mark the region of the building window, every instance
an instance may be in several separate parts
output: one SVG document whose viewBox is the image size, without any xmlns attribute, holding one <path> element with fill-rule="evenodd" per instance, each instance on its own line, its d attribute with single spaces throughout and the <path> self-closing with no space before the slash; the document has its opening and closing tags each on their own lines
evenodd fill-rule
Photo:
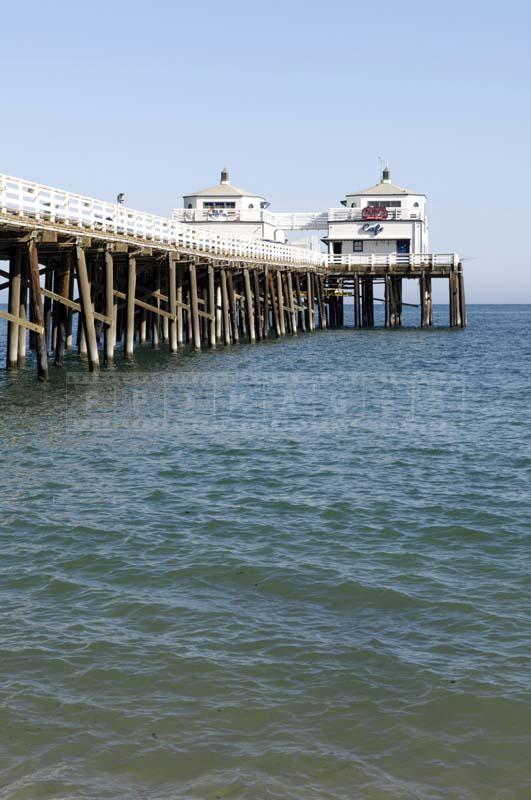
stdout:
<svg viewBox="0 0 531 800">
<path fill-rule="evenodd" d="M 353 252 L 363 252 L 363 240 L 354 240 L 353 243 Z"/>
<path fill-rule="evenodd" d="M 208 201 L 203 202 L 203 207 L 209 209 L 234 209 L 236 206 L 235 202 Z"/>
<path fill-rule="evenodd" d="M 401 207 L 401 201 L 391 201 L 385 200 L 387 201 L 369 201 L 367 205 L 371 207 L 388 208 L 397 208 Z"/>
<path fill-rule="evenodd" d="M 253 209 L 254 207 L 254 205 L 253 204 L 249 204 L 248 207 L 249 209 Z"/>
<path fill-rule="evenodd" d="M 414 205 L 415 208 L 418 208 L 419 207 L 419 203 L 417 202 L 415 202 Z"/>
<path fill-rule="evenodd" d="M 336 241 L 332 242 L 332 251 L 334 255 L 341 255 L 342 253 L 342 242 L 340 241 Z"/>
<path fill-rule="evenodd" d="M 190 203 L 188 203 L 187 207 L 188 209 L 192 209 L 192 204 Z"/>
</svg>

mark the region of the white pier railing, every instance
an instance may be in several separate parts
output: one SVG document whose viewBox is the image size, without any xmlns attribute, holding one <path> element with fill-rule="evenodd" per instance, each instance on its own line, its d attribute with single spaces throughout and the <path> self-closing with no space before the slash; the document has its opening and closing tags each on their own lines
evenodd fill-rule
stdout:
<svg viewBox="0 0 531 800">
<path fill-rule="evenodd" d="M 264 223 L 285 231 L 290 230 L 325 230 L 328 226 L 328 212 L 272 212 L 261 209 L 212 209 L 208 208 L 180 209 L 175 208 L 172 213 L 173 221 L 190 224 L 208 222 L 249 222 Z"/>
<path fill-rule="evenodd" d="M 428 269 L 435 270 L 440 269 L 457 268 L 460 262 L 459 256 L 454 253 L 443 254 L 435 253 L 411 253 L 407 254 L 397 253 L 381 254 L 358 253 L 354 254 L 328 255 L 328 266 L 332 268 L 345 266 L 365 268 L 369 269 L 376 268 L 392 270 L 398 268 L 417 270 Z"/>
<path fill-rule="evenodd" d="M 332 208 L 328 209 L 328 221 L 332 222 L 382 220 L 390 221 L 397 220 L 420 220 L 424 219 L 423 215 L 418 211 L 413 211 L 406 209 L 388 208 L 382 209 L 368 206 L 363 208 L 352 207 Z"/>
<path fill-rule="evenodd" d="M 0 216 L 19 219 L 21 224 L 28 219 L 43 227 L 60 229 L 65 228 L 79 230 L 80 234 L 90 233 L 148 243 L 157 246 L 175 247 L 191 253 L 207 253 L 221 257 L 267 262 L 322 267 L 327 264 L 327 255 L 313 250 L 267 241 L 238 238 L 180 223 L 167 218 L 131 209 L 124 206 L 76 194 L 18 178 L 0 174 Z"/>
</svg>

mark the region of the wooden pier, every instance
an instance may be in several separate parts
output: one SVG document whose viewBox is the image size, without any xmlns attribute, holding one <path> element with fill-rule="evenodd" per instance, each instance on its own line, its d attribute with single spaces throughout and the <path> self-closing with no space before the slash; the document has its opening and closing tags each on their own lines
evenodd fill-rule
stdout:
<svg viewBox="0 0 531 800">
<path fill-rule="evenodd" d="M 401 326 L 403 279 L 419 280 L 421 325 L 432 325 L 431 279 L 444 277 L 449 282 L 450 327 L 465 327 L 466 315 L 462 266 L 456 256 L 419 255 L 370 257 L 363 259 L 333 257 L 311 250 L 272 242 L 238 239 L 208 232 L 171 220 L 0 174 L 0 260 L 8 261 L 9 270 L 0 270 L 0 289 L 8 289 L 8 309 L 0 314 L 9 323 L 5 365 L 11 370 L 24 367 L 28 345 L 35 353 L 39 380 L 47 380 L 51 360 L 56 367 L 63 367 L 65 352 L 75 349 L 91 370 L 97 370 L 102 362 L 109 366 L 116 357 L 133 359 L 136 346 L 168 347 L 171 353 L 186 345 L 198 351 L 204 347 L 229 346 L 244 340 L 255 343 L 272 336 L 291 336 L 320 329 L 344 326 L 343 297 L 354 296 L 354 324 L 356 328 L 374 326 L 374 302 L 385 302 L 385 324 L 389 327 Z"/>
</svg>

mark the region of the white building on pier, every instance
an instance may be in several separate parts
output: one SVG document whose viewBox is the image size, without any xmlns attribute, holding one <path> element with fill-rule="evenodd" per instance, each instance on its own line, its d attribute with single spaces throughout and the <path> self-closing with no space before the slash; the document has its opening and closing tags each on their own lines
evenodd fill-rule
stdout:
<svg viewBox="0 0 531 800">
<path fill-rule="evenodd" d="M 273 212 L 269 209 L 270 203 L 261 195 L 231 185 L 227 169 L 222 170 L 220 184 L 183 196 L 183 208 L 173 210 L 173 219 L 178 222 L 243 239 L 285 242 L 287 231 L 313 232 L 312 241 L 308 237 L 291 243 L 313 248 L 319 247 L 319 237 L 334 262 L 344 261 L 364 263 L 373 257 L 402 256 L 409 254 L 423 255 L 429 253 L 425 194 L 400 187 L 391 181 L 389 167 L 383 169 L 380 182 L 368 188 L 348 193 L 339 207 L 317 212 Z"/>
<path fill-rule="evenodd" d="M 428 226 L 425 211 L 426 195 L 403 188 L 391 182 L 389 168 L 383 169 L 381 181 L 374 186 L 347 194 L 341 209 L 329 209 L 328 218 L 328 234 L 323 240 L 328 246 L 329 253 L 336 256 L 360 253 L 380 255 L 392 254 L 428 253 Z"/>
<path fill-rule="evenodd" d="M 228 171 L 223 168 L 219 184 L 183 196 L 183 209 L 174 209 L 173 217 L 176 221 L 188 223 L 197 228 L 206 228 L 210 231 L 218 231 L 224 235 L 271 241 L 284 242 L 284 231 L 278 228 L 272 215 L 265 213 L 270 204 L 263 196 L 235 186 L 230 183 Z"/>
</svg>

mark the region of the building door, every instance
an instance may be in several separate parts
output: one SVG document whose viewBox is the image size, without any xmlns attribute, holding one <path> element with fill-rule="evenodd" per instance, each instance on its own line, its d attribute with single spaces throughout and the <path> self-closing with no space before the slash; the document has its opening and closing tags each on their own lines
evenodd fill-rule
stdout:
<svg viewBox="0 0 531 800">
<path fill-rule="evenodd" d="M 397 248 L 396 252 L 399 254 L 410 254 L 410 240 L 403 239 L 401 240 L 397 240 Z"/>
<path fill-rule="evenodd" d="M 333 241 L 332 244 L 333 249 L 332 251 L 334 255 L 341 255 L 342 253 L 342 241 Z"/>
</svg>

